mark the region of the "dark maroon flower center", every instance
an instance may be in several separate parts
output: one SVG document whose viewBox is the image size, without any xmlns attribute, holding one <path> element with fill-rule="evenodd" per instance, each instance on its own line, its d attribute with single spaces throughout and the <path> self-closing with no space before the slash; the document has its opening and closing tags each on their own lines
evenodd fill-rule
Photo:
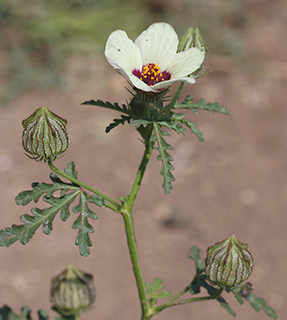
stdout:
<svg viewBox="0 0 287 320">
<path fill-rule="evenodd" d="M 141 71 L 137 69 L 133 69 L 132 73 L 145 83 L 150 86 L 163 81 L 170 80 L 171 76 L 171 74 L 167 71 L 165 71 L 161 72 L 160 67 L 156 64 L 152 63 L 146 64 L 148 65 L 143 66 Z"/>
</svg>

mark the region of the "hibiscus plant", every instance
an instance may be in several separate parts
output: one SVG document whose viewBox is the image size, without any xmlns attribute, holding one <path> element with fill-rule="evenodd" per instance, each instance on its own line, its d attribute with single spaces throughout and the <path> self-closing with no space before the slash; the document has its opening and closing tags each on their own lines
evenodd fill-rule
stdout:
<svg viewBox="0 0 287 320">
<path fill-rule="evenodd" d="M 197 113 L 199 109 L 231 116 L 227 108 L 217 103 L 206 103 L 204 99 L 195 100 L 189 95 L 181 102 L 179 97 L 185 84 L 194 84 L 196 80 L 205 74 L 205 64 L 206 48 L 197 28 L 189 28 L 180 41 L 172 26 L 166 23 L 154 23 L 133 42 L 123 30 L 114 31 L 108 38 L 105 49 L 105 57 L 118 73 L 127 79 L 131 96 L 129 102 L 122 104 L 93 100 L 86 101 L 82 105 L 90 105 L 114 110 L 120 112 L 120 117 L 106 127 L 106 134 L 121 124 L 129 124 L 139 133 L 144 152 L 129 193 L 118 199 L 113 199 L 109 196 L 79 180 L 74 162 L 70 162 L 64 170 L 57 168 L 54 163 L 57 157 L 64 154 L 69 145 L 66 120 L 44 107 L 40 107 L 30 116 L 23 121 L 24 132 L 22 138 L 23 147 L 27 155 L 34 160 L 46 162 L 52 171 L 50 177 L 51 183 L 32 183 L 32 190 L 20 192 L 16 197 L 16 204 L 24 206 L 31 202 L 37 203 L 40 197 L 46 205 L 45 209 L 32 208 L 31 215 L 25 214 L 20 217 L 22 223 L 0 230 L 0 245 L 8 247 L 17 241 L 27 244 L 41 225 L 45 234 L 50 234 L 55 216 L 59 212 L 61 220 L 66 221 L 70 216 L 70 211 L 79 214 L 71 228 L 78 229 L 76 243 L 82 256 L 89 256 L 92 244 L 89 234 L 95 231 L 90 221 L 97 218 L 91 206 L 104 207 L 118 214 L 123 218 L 130 257 L 138 292 L 141 309 L 141 320 L 148 320 L 162 311 L 171 307 L 207 300 L 216 300 L 232 316 L 236 315 L 222 295 L 225 292 L 234 294 L 238 302 L 248 301 L 257 312 L 261 309 L 273 319 L 277 318 L 275 311 L 267 305 L 265 300 L 254 295 L 252 285 L 247 281 L 253 269 L 253 258 L 246 245 L 232 236 L 209 247 L 206 258 L 202 260 L 196 245 L 191 248 L 190 257 L 195 263 L 196 273 L 183 289 L 173 294 L 165 288 L 164 279 L 156 278 L 150 283 L 145 283 L 140 263 L 133 221 L 133 208 L 146 169 L 152 153 L 157 152 L 157 160 L 161 162 L 162 189 L 166 195 L 172 191 L 174 179 L 172 159 L 170 152 L 174 148 L 166 141 L 172 131 L 184 135 L 190 130 L 200 142 L 204 141 L 203 135 L 194 122 L 187 119 L 185 112 Z M 51 301 L 54 309 L 64 319 L 78 319 L 80 312 L 84 311 L 94 302 L 95 298 L 92 276 L 70 264 L 67 269 L 52 280 Z M 20 316 L 15 314 L 9 307 L 5 306 L 0 310 L 0 319 L 30 319 L 30 309 L 24 307 Z M 169 89 L 174 82 L 178 82 L 179 86 L 175 94 L 171 95 Z M 39 319 L 48 319 L 47 312 L 39 310 Z M 71 204 L 77 201 L 76 205 Z"/>
</svg>

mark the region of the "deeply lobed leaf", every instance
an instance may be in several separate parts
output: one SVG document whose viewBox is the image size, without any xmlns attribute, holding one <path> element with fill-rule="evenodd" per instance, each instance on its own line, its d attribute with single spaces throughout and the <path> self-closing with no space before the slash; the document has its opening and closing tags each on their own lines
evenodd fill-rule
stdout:
<svg viewBox="0 0 287 320">
<path fill-rule="evenodd" d="M 14 224 L 10 227 L 0 230 L 0 246 L 10 247 L 14 242 L 19 241 L 24 244 L 31 240 L 38 228 L 43 224 L 43 231 L 46 235 L 50 234 L 53 228 L 53 221 L 57 213 L 61 211 L 61 220 L 66 221 L 70 216 L 69 206 L 79 195 L 80 199 L 79 204 L 71 210 L 79 215 L 72 227 L 79 230 L 76 241 L 76 244 L 79 246 L 81 255 L 87 256 L 90 252 L 91 241 L 88 234 L 94 231 L 93 227 L 88 222 L 88 218 L 95 219 L 97 218 L 94 212 L 89 209 L 88 203 L 102 207 L 105 203 L 104 199 L 96 194 L 91 196 L 84 192 L 80 186 L 73 184 L 63 182 L 58 176 L 53 173 L 49 176 L 54 184 L 40 183 L 32 183 L 32 190 L 24 191 L 18 194 L 15 200 L 18 205 L 26 205 L 32 201 L 37 202 L 43 195 L 43 201 L 50 205 L 46 208 L 42 209 L 36 208 L 32 208 L 31 215 L 25 214 L 20 217 L 22 224 L 18 225 Z M 70 162 L 65 170 L 66 174 L 76 179 L 77 175 L 74 162 Z M 55 196 L 56 191 L 60 192 L 60 196 Z"/>
<path fill-rule="evenodd" d="M 153 282 L 149 283 L 145 283 L 146 289 L 147 295 L 148 293 L 149 299 L 150 301 L 155 304 L 157 301 L 159 299 L 172 296 L 171 292 L 165 289 L 164 280 L 160 278 L 156 277 Z"/>
<path fill-rule="evenodd" d="M 199 110 L 204 110 L 209 111 L 213 113 L 218 113 L 227 115 L 232 116 L 231 112 L 227 109 L 227 107 L 218 103 L 206 103 L 206 101 L 202 98 L 197 101 L 198 102 L 193 102 L 193 98 L 191 96 L 187 96 L 185 100 L 181 103 L 177 102 L 174 106 L 174 109 L 188 109 L 195 113 Z"/>
<path fill-rule="evenodd" d="M 169 135 L 169 133 L 162 131 L 159 124 L 155 122 L 154 123 L 154 138 L 157 142 L 157 146 L 156 149 L 158 150 L 159 154 L 157 158 L 157 160 L 162 162 L 162 167 L 160 173 L 163 177 L 163 182 L 162 186 L 164 190 L 165 194 L 169 194 L 173 188 L 172 183 L 175 179 L 172 173 L 171 172 L 174 168 L 171 162 L 173 159 L 166 150 L 173 150 L 173 147 L 166 142 L 162 136 Z"/>
<path fill-rule="evenodd" d="M 121 107 L 118 103 L 111 104 L 113 103 L 108 102 L 104 102 L 100 100 L 90 100 L 82 103 L 82 105 L 92 105 L 101 107 L 114 110 L 117 111 L 122 112 L 128 115 L 130 115 L 130 109 L 125 105 L 123 103 Z"/>
</svg>

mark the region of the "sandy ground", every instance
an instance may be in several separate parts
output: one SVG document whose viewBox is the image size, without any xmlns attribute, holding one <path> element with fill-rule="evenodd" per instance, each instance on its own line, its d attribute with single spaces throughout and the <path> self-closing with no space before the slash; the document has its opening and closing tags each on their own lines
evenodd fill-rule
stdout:
<svg viewBox="0 0 287 320">
<path fill-rule="evenodd" d="M 285 318 L 287 297 L 286 289 L 287 240 L 286 236 L 287 176 L 287 112 L 286 103 L 287 97 L 285 64 L 286 58 L 286 42 L 282 41 L 282 25 L 275 25 L 272 35 L 262 19 L 261 27 L 250 31 L 249 36 L 257 40 L 256 46 L 248 48 L 255 56 L 259 54 L 266 59 L 272 57 L 271 63 L 255 76 L 245 74 L 238 69 L 225 73 L 212 73 L 201 79 L 194 86 L 186 87 L 181 98 L 190 93 L 196 98 L 202 97 L 211 102 L 219 102 L 228 106 L 234 117 L 201 112 L 196 115 L 190 113 L 189 118 L 198 124 L 207 141 L 199 143 L 194 135 L 188 134 L 184 137 L 173 134 L 167 141 L 174 146 L 173 154 L 176 180 L 171 195 L 165 196 L 161 188 L 160 164 L 153 155 L 135 205 L 134 213 L 137 241 L 145 280 L 150 282 L 156 277 L 164 278 L 167 289 L 175 293 L 183 289 L 191 280 L 195 272 L 193 262 L 188 258 L 190 249 L 194 244 L 201 248 L 203 259 L 208 246 L 233 234 L 240 240 L 248 244 L 255 260 L 255 267 L 250 280 L 255 288 L 254 294 L 265 298 L 277 312 L 279 320 Z M 114 112 L 90 106 L 80 106 L 81 102 L 91 99 L 99 99 L 124 103 L 129 94 L 123 89 L 127 83 L 101 59 L 90 61 L 76 59 L 70 63 L 70 69 L 82 79 L 78 85 L 64 91 L 30 92 L 16 99 L 8 106 L 3 105 L 0 109 L 0 188 L 1 217 L 0 229 L 19 222 L 19 215 L 30 212 L 33 205 L 22 207 L 15 205 L 14 198 L 21 191 L 29 189 L 33 181 L 49 181 L 50 170 L 46 164 L 34 162 L 25 156 L 21 147 L 22 121 L 39 106 L 45 106 L 68 120 L 71 145 L 63 158 L 55 162 L 59 168 L 64 169 L 67 163 L 74 160 L 80 179 L 114 198 L 125 196 L 129 191 L 143 151 L 137 132 L 130 126 L 120 126 L 106 136 L 103 129 L 118 115 Z M 123 223 L 120 216 L 103 209 L 95 208 L 99 220 L 91 222 L 96 229 L 91 237 L 93 242 L 92 253 L 88 258 L 80 257 L 78 249 L 74 244 L 76 232 L 70 228 L 76 218 L 73 214 L 65 224 L 56 216 L 51 235 L 45 236 L 40 229 L 26 246 L 16 243 L 9 248 L 1 248 L 0 271 L 0 305 L 8 305 L 19 313 L 21 306 L 26 305 L 33 309 L 34 319 L 39 308 L 49 309 L 50 279 L 61 272 L 70 262 L 94 275 L 97 297 L 95 305 L 82 319 L 112 320 L 117 319 L 140 319 L 140 309 L 125 238 Z M 230 315 L 214 301 L 171 308 L 156 316 L 156 320 L 209 319 L 216 313 L 216 319 L 231 319 Z M 264 312 L 256 313 L 246 302 L 242 308 L 231 295 L 224 295 L 237 314 L 237 319 L 251 320 L 268 319 Z M 220 71 L 221 65 L 214 64 L 215 71 Z M 86 79 L 84 70 L 90 70 L 90 75 Z M 260 32 L 268 36 L 257 37 Z M 272 50 L 277 45 L 280 50 Z"/>
<path fill-rule="evenodd" d="M 190 246 L 196 245 L 202 249 L 202 258 L 210 244 L 234 234 L 240 240 L 248 244 L 255 260 L 255 266 L 251 281 L 256 290 L 254 294 L 264 297 L 282 318 L 286 301 L 286 223 L 287 184 L 286 167 L 287 145 L 286 112 L 285 103 L 287 97 L 286 82 L 260 78 L 251 78 L 240 74 L 226 75 L 214 74 L 204 78 L 182 95 L 192 92 L 195 97 L 203 97 L 208 101 L 219 101 L 229 107 L 234 118 L 202 112 L 197 115 L 190 114 L 190 119 L 196 122 L 207 140 L 202 144 L 191 134 L 184 136 L 171 135 L 169 142 L 176 148 L 173 152 L 176 179 L 171 196 L 164 195 L 161 188 L 160 165 L 153 156 L 143 181 L 134 210 L 137 239 L 145 280 L 152 281 L 154 277 L 164 277 L 167 288 L 175 293 L 188 284 L 194 274 L 194 264 L 188 259 Z M 49 181 L 49 169 L 47 165 L 29 160 L 23 153 L 21 146 L 21 121 L 43 104 L 67 119 L 72 144 L 64 157 L 56 162 L 62 170 L 68 161 L 74 160 L 81 180 L 116 198 L 128 193 L 143 151 L 136 132 L 131 126 L 119 127 L 108 135 L 104 134 L 104 128 L 117 114 L 94 107 L 80 106 L 80 102 L 91 98 L 123 102 L 128 94 L 121 88 L 126 84 L 118 75 L 107 69 L 105 83 L 109 88 L 103 93 L 101 86 L 93 88 L 83 83 L 78 91 L 66 92 L 30 93 L 16 100 L 12 106 L 0 109 L 1 138 L 0 142 L 1 200 L 1 228 L 17 223 L 21 214 L 28 213 L 31 207 L 18 207 L 13 201 L 18 192 L 29 189 L 32 181 Z M 74 243 L 76 232 L 70 228 L 74 220 L 73 214 L 66 224 L 56 217 L 52 234 L 46 237 L 40 230 L 26 246 L 16 243 L 10 248 L 1 248 L 1 260 L 0 293 L 2 305 L 6 304 L 18 311 L 23 304 L 35 310 L 42 308 L 49 309 L 49 295 L 50 279 L 60 272 L 71 262 L 94 275 L 97 294 L 96 304 L 82 319 L 94 318 L 103 320 L 120 319 L 139 319 L 139 309 L 137 294 L 128 254 L 121 217 L 104 209 L 96 209 L 99 219 L 93 223 L 94 227 L 92 254 L 87 258 L 81 257 Z M 156 319 L 186 319 L 190 317 L 208 319 L 217 311 L 217 318 L 229 319 L 229 315 L 213 301 L 173 308 L 158 315 Z M 237 314 L 237 319 L 262 319 L 266 316 L 261 312 L 257 314 L 246 304 L 241 308 L 231 295 L 226 295 Z M 167 227 L 166 222 L 172 218 L 175 222 Z"/>
</svg>

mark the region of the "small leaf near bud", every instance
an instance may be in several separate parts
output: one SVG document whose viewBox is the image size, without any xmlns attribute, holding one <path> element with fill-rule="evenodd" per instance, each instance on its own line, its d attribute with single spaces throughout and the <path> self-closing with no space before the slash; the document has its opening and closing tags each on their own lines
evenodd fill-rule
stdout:
<svg viewBox="0 0 287 320">
<path fill-rule="evenodd" d="M 66 129 L 67 121 L 44 107 L 40 107 L 30 116 L 22 122 L 24 129 L 22 137 L 22 145 L 29 157 L 39 162 L 44 159 L 45 163 L 48 159 L 55 160 L 59 155 L 63 154 L 68 147 L 69 143 L 69 137 Z"/>
<path fill-rule="evenodd" d="M 231 288 L 247 280 L 252 273 L 253 263 L 253 258 L 251 254 L 248 250 L 248 246 L 242 243 L 233 236 L 215 244 L 207 249 L 207 254 L 205 272 L 210 281 L 221 286 L 226 286 Z"/>
<path fill-rule="evenodd" d="M 57 311 L 63 316 L 77 315 L 80 312 L 84 311 L 94 303 L 95 297 L 95 291 L 93 283 L 93 276 L 85 273 L 74 266 L 69 264 L 67 270 L 63 271 L 60 275 L 52 279 L 51 292 L 51 301 L 53 304 L 53 308 Z"/>
</svg>

